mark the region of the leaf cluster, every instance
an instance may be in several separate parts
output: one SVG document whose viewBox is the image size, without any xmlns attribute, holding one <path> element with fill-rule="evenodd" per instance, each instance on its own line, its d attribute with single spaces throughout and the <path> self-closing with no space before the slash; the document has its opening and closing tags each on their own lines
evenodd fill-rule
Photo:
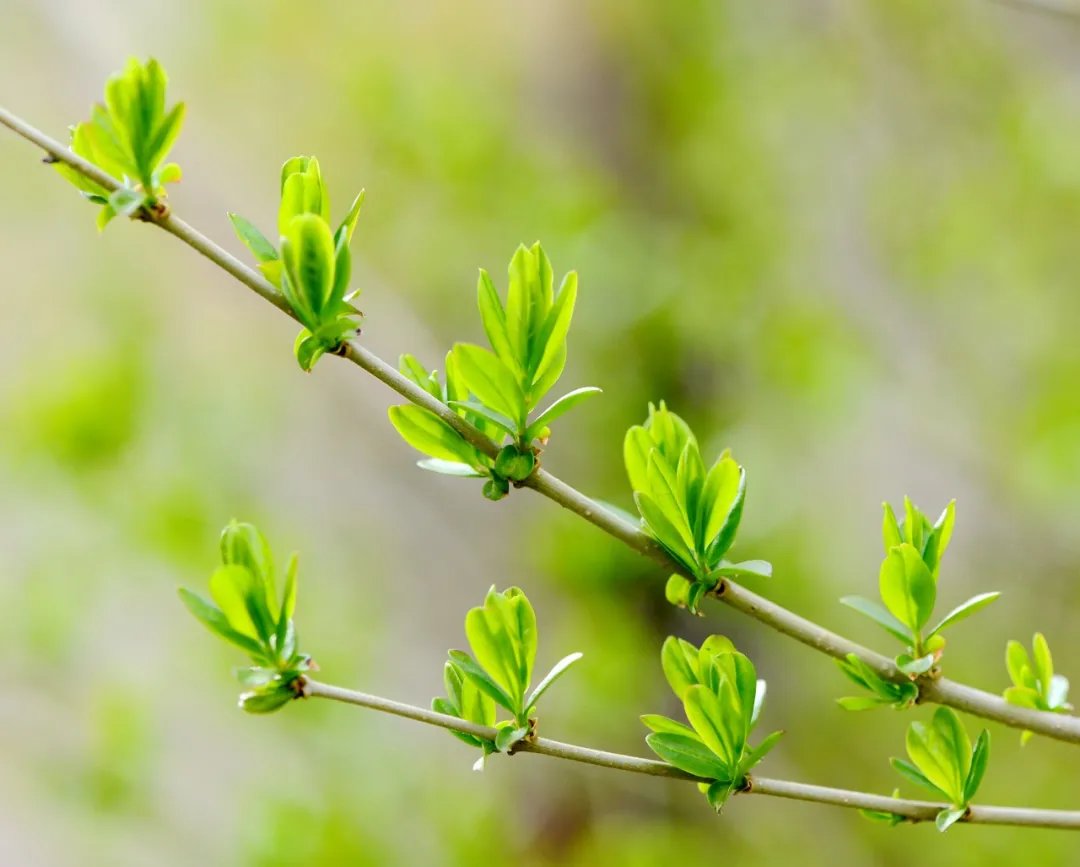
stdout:
<svg viewBox="0 0 1080 867">
<path fill-rule="evenodd" d="M 978 611 L 999 597 L 998 591 L 978 594 L 954 608 L 932 626 L 928 626 L 936 603 L 940 563 L 951 539 L 955 520 L 955 501 L 950 502 L 936 522 L 931 524 L 923 512 L 905 497 L 905 517 L 901 524 L 888 503 L 884 504 L 883 536 L 885 555 L 879 574 L 880 602 L 857 596 L 842 597 L 841 603 L 864 615 L 905 644 L 905 650 L 894 658 L 898 668 L 913 678 L 927 673 L 940 661 L 945 645 L 944 630 Z"/>
<path fill-rule="evenodd" d="M 1020 642 L 1013 640 L 1008 641 L 1006 652 L 1006 667 L 1013 685 L 1004 691 L 1003 696 L 1006 701 L 1017 706 L 1057 713 L 1065 713 L 1074 709 L 1068 702 L 1069 681 L 1064 675 L 1054 673 L 1053 659 L 1047 642 L 1043 634 L 1036 632 L 1033 637 L 1031 656 Z M 1021 734 L 1021 744 L 1026 743 L 1033 734 L 1029 730 Z"/>
<path fill-rule="evenodd" d="M 595 387 L 578 388 L 560 397 L 536 415 L 535 410 L 561 376 L 566 362 L 568 333 L 576 300 L 578 280 L 576 272 L 568 272 L 556 293 L 552 265 L 539 242 L 531 247 L 519 246 L 509 265 L 509 285 L 504 305 L 488 273 L 481 269 L 478 285 L 478 306 L 490 349 L 471 343 L 456 343 L 446 358 L 445 382 L 408 355 L 402 356 L 400 370 L 503 447 L 494 459 L 480 453 L 447 423 L 428 411 L 411 405 L 391 408 L 390 419 L 405 441 L 431 459 L 420 462 L 423 468 L 452 475 L 486 477 L 484 495 L 497 500 L 508 493 L 511 484 L 523 482 L 537 467 L 540 450 L 550 437 L 552 422 L 601 390 Z"/>
<path fill-rule="evenodd" d="M 309 372 L 322 354 L 335 351 L 348 336 L 357 332 L 361 312 L 352 304 L 359 291 L 348 293 L 352 270 L 350 244 L 364 196 L 363 190 L 354 199 L 346 215 L 335 228 L 331 228 L 329 195 L 316 157 L 298 156 L 287 161 L 282 168 L 278 217 L 279 246 L 275 247 L 249 220 L 232 212 L 229 217 L 238 236 L 256 258 L 260 271 L 280 290 L 304 328 L 297 338 L 293 351 L 301 368 Z"/>
<path fill-rule="evenodd" d="M 267 540 L 253 525 L 234 521 L 224 529 L 221 539 L 221 566 L 214 571 L 209 582 L 210 600 L 185 588 L 179 590 L 180 597 L 191 613 L 212 632 L 245 652 L 253 665 L 236 670 L 237 678 L 247 690 L 240 697 L 240 706 L 250 713 L 266 713 L 274 711 L 298 696 L 304 673 L 314 667 L 310 658 L 298 651 L 296 630 L 293 620 L 297 591 L 297 557 L 293 554 L 287 566 L 280 600 L 277 592 L 273 557 Z"/>
<path fill-rule="evenodd" d="M 949 707 L 939 707 L 935 712 L 929 726 L 917 721 L 911 723 L 906 736 L 906 749 L 909 760 L 893 758 L 890 764 L 906 779 L 928 790 L 951 805 L 937 814 L 936 823 L 939 830 L 944 831 L 964 816 L 981 783 L 988 763 L 990 740 L 988 731 L 982 730 L 973 747 L 967 733 L 955 712 Z"/>
<path fill-rule="evenodd" d="M 453 732 L 461 740 L 484 751 L 474 767 L 482 769 L 486 756 L 494 752 L 510 752 L 515 744 L 534 734 L 537 704 L 543 695 L 583 654 L 573 653 L 563 658 L 530 690 L 537 648 L 537 629 L 535 613 L 523 591 L 515 586 L 499 593 L 493 585 L 481 606 L 471 609 L 466 615 L 465 630 L 472 654 L 459 650 L 451 650 L 443 671 L 446 697 L 435 698 L 431 705 L 435 711 L 497 729 L 496 738 L 489 740 L 465 733 Z M 497 707 L 511 713 L 511 719 L 497 722 Z"/>
<path fill-rule="evenodd" d="M 696 440 L 687 423 L 660 402 L 659 407 L 650 403 L 648 417 L 644 424 L 631 427 L 624 440 L 624 461 L 636 504 L 644 527 L 670 555 L 695 576 L 693 583 L 675 574 L 668 582 L 668 600 L 696 612 L 701 598 L 725 576 L 771 576 L 771 565 L 764 561 L 729 562 L 725 557 L 734 543 L 742 514 L 746 491 L 746 474 L 726 450 L 707 471 Z"/>
<path fill-rule="evenodd" d="M 100 206 L 98 226 L 101 230 L 116 216 L 133 217 L 146 210 L 160 216 L 164 211 L 165 184 L 181 180 L 180 166 L 165 162 L 183 124 L 185 105 L 179 102 L 166 111 L 167 75 L 154 58 L 142 63 L 131 57 L 122 71 L 111 76 L 106 84 L 103 103 L 94 105 L 90 119 L 71 127 L 70 150 L 123 183 L 119 189 L 110 191 L 60 161 L 55 164 L 57 171 L 80 190 L 89 201 Z"/>
<path fill-rule="evenodd" d="M 689 726 L 660 715 L 650 714 L 641 717 L 643 723 L 653 731 L 646 738 L 647 745 L 664 761 L 703 780 L 700 789 L 718 812 L 731 794 L 745 785 L 746 775 L 776 744 L 783 733 L 778 731 L 766 736 L 757 747 L 751 747 L 747 741 L 760 713 L 765 694 L 765 681 L 757 679 L 755 669 L 749 658 L 735 650 L 731 640 L 715 634 L 706 639 L 699 649 L 683 639 L 668 637 L 662 646 L 661 659 L 663 671 L 674 693 L 682 702 Z"/>
</svg>

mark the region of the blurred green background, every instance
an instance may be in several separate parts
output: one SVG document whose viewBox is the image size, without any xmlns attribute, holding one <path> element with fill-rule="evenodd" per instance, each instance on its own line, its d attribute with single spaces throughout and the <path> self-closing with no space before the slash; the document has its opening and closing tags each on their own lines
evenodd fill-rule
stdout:
<svg viewBox="0 0 1080 867">
<path fill-rule="evenodd" d="M 980 590 L 1003 589 L 1006 599 L 951 633 L 948 673 L 995 692 L 1005 687 L 1004 642 L 1044 630 L 1064 673 L 1079 676 L 1080 554 L 1080 22 L 989 2 L 569 2 L 341 3 L 0 0 L 1 101 L 55 136 L 82 117 L 128 54 L 159 57 L 190 114 L 175 154 L 186 176 L 171 198 L 179 213 L 240 255 L 226 209 L 272 227 L 280 163 L 297 152 L 319 155 L 339 212 L 361 185 L 369 192 L 355 241 L 368 345 L 388 359 L 408 350 L 435 365 L 452 341 L 482 337 L 474 304 L 477 266 L 501 277 L 516 244 L 542 239 L 559 273 L 575 267 L 583 279 L 564 386 L 601 384 L 607 393 L 561 421 L 544 463 L 591 494 L 628 506 L 621 436 L 661 396 L 691 421 L 710 455 L 729 445 L 748 470 L 751 489 L 737 554 L 773 560 L 776 577 L 753 588 L 835 629 L 889 651 L 882 635 L 835 599 L 875 591 L 881 502 L 910 494 L 931 514 L 958 497 L 958 529 L 942 574 L 941 610 Z M 93 210 L 13 135 L 0 135 L 0 611 L 0 865 L 315 865 L 992 864 L 1080 865 L 1080 840 L 1061 831 L 877 826 L 845 811 L 761 798 L 736 798 L 718 819 L 693 788 L 523 755 L 472 773 L 473 754 L 445 733 L 348 707 L 301 703 L 266 719 L 239 713 L 229 669 L 242 660 L 188 617 L 174 594 L 178 583 L 201 588 L 216 560 L 217 531 L 233 515 L 259 524 L 281 554 L 301 550 L 300 634 L 328 680 L 424 705 L 440 688 L 445 648 L 463 645 L 462 617 L 493 582 L 525 586 L 540 613 L 540 669 L 574 649 L 587 657 L 549 698 L 542 724 L 548 736 L 645 755 L 639 712 L 674 710 L 657 659 L 663 635 L 730 634 L 771 683 L 763 728 L 789 731 L 763 773 L 889 793 L 899 780 L 888 766 L 914 713 L 845 714 L 832 701 L 848 687 L 830 661 L 717 605 L 698 621 L 662 602 L 663 575 L 584 523 L 524 491 L 495 506 L 472 484 L 422 473 L 385 420 L 394 395 L 350 366 L 327 359 L 306 377 L 290 355 L 295 325 L 164 233 L 118 222 L 98 237 Z M 1077 808 L 1080 752 L 991 725 L 995 746 L 981 798 L 990 803 Z"/>
</svg>

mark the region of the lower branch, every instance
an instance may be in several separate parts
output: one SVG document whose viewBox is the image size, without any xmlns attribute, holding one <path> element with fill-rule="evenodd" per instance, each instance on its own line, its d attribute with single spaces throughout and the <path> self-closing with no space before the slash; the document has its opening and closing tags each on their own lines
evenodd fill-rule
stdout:
<svg viewBox="0 0 1080 867">
<path fill-rule="evenodd" d="M 747 778 L 747 784 L 741 793 L 763 795 L 811 802 L 833 806 L 893 813 L 912 823 L 933 821 L 939 812 L 950 805 L 926 801 L 901 799 L 867 793 L 755 776 Z M 444 714 L 380 697 L 306 679 L 303 691 L 305 697 L 329 699 L 492 740 L 496 734 L 495 729 Z M 622 771 L 699 783 L 705 781 L 662 762 L 578 746 L 543 738 L 536 738 L 516 744 L 514 752 L 528 752 Z M 1080 830 L 1080 811 L 1069 811 L 993 806 L 972 806 L 960 821 L 976 824 L 991 824 Z"/>
</svg>

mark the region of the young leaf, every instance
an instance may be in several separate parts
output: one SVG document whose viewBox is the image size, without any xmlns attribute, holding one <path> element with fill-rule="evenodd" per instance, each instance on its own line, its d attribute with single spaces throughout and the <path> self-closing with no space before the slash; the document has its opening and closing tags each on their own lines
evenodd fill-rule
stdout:
<svg viewBox="0 0 1080 867">
<path fill-rule="evenodd" d="M 449 653 L 450 658 L 479 690 L 483 692 L 497 704 L 512 713 L 516 713 L 515 703 L 505 689 L 500 685 L 479 665 L 465 652 L 452 649 Z"/>
<path fill-rule="evenodd" d="M 964 804 L 969 803 L 974 797 L 977 792 L 983 778 L 988 763 L 990 740 L 989 732 L 984 729 L 980 734 L 972 751 L 970 769 L 964 785 Z"/>
<path fill-rule="evenodd" d="M 653 732 L 646 737 L 647 744 L 662 760 L 686 772 L 707 780 L 728 780 L 728 769 L 713 752 L 699 740 L 680 735 L 663 732 Z"/>
<path fill-rule="evenodd" d="M 276 250 L 269 240 L 249 221 L 238 214 L 229 212 L 228 216 L 239 239 L 244 243 L 259 262 L 275 261 L 279 258 Z"/>
<path fill-rule="evenodd" d="M 860 613 L 874 621 L 892 635 L 905 643 L 910 643 L 913 639 L 910 631 L 907 626 L 894 616 L 878 602 L 858 596 L 846 596 L 839 599 L 840 603 Z"/>
<path fill-rule="evenodd" d="M 928 633 L 928 638 L 937 634 L 947 627 L 968 617 L 988 605 L 1000 596 L 1000 592 L 989 592 L 974 596 L 952 610 L 935 626 Z"/>
<path fill-rule="evenodd" d="M 918 631 L 924 626 L 933 610 L 936 593 L 936 584 L 917 550 L 910 544 L 905 543 L 892 549 L 882 563 L 879 582 L 882 599 L 889 611 L 913 631 Z"/>
<path fill-rule="evenodd" d="M 699 736 L 690 727 L 661 715 L 653 714 L 645 714 L 640 717 L 641 721 L 654 732 L 674 734 L 694 740 L 700 740 Z"/>
<path fill-rule="evenodd" d="M 553 421 L 593 395 L 600 394 L 602 390 L 596 387 L 582 387 L 574 390 L 560 397 L 530 423 L 526 432 L 526 440 L 535 439 L 544 428 L 550 425 Z"/>
<path fill-rule="evenodd" d="M 533 708 L 547 689 L 575 663 L 582 658 L 583 654 L 578 651 L 568 655 L 558 662 L 532 691 L 526 702 L 526 708 Z"/>
<path fill-rule="evenodd" d="M 514 421 L 515 429 L 524 419 L 525 415 L 523 395 L 514 374 L 497 356 L 482 347 L 470 344 L 456 344 L 453 351 L 458 370 L 469 390 L 486 406 Z"/>
<path fill-rule="evenodd" d="M 736 709 L 722 701 L 719 695 L 703 686 L 695 685 L 688 689 L 683 698 L 685 712 L 692 727 L 707 747 L 720 758 L 728 770 L 729 778 L 733 777 L 733 770 L 739 752 L 744 744 L 741 721 L 736 715 Z"/>
<path fill-rule="evenodd" d="M 940 832 L 944 832 L 956 822 L 960 820 L 967 814 L 967 807 L 957 807 L 959 808 L 943 809 L 935 816 L 935 825 Z"/>
<path fill-rule="evenodd" d="M 476 450 L 445 422 L 427 410 L 411 405 L 391 407 L 388 412 L 390 421 L 401 436 L 409 445 L 428 456 L 450 462 L 461 463 L 475 466 L 477 458 Z"/>
</svg>

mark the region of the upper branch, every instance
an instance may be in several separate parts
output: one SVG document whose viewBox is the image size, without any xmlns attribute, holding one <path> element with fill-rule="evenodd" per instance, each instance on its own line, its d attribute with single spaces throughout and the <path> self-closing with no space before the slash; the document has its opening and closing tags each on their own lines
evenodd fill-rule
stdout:
<svg viewBox="0 0 1080 867">
<path fill-rule="evenodd" d="M 899 682 L 908 679 L 891 660 L 778 605 L 726 578 L 713 593 L 719 600 L 782 633 L 836 659 L 854 653 L 884 678 Z M 945 679 L 920 678 L 920 699 L 953 707 L 981 717 L 1071 743 L 1080 743 L 1080 717 L 1046 712 L 1010 705 L 998 696 Z M 651 558 L 673 573 L 688 574 L 651 537 L 545 470 L 538 469 L 522 483 L 577 514 L 636 551 Z M 437 415 L 483 453 L 494 457 L 499 447 L 454 410 L 425 391 L 354 339 L 343 342 L 338 353 L 385 384 L 409 401 Z M 184 242 L 291 317 L 296 318 L 282 295 L 269 281 L 175 215 L 150 213 L 142 216 Z M 44 150 L 52 161 L 61 161 L 112 192 L 122 185 L 85 159 L 0 106 L 0 123 Z"/>
</svg>

